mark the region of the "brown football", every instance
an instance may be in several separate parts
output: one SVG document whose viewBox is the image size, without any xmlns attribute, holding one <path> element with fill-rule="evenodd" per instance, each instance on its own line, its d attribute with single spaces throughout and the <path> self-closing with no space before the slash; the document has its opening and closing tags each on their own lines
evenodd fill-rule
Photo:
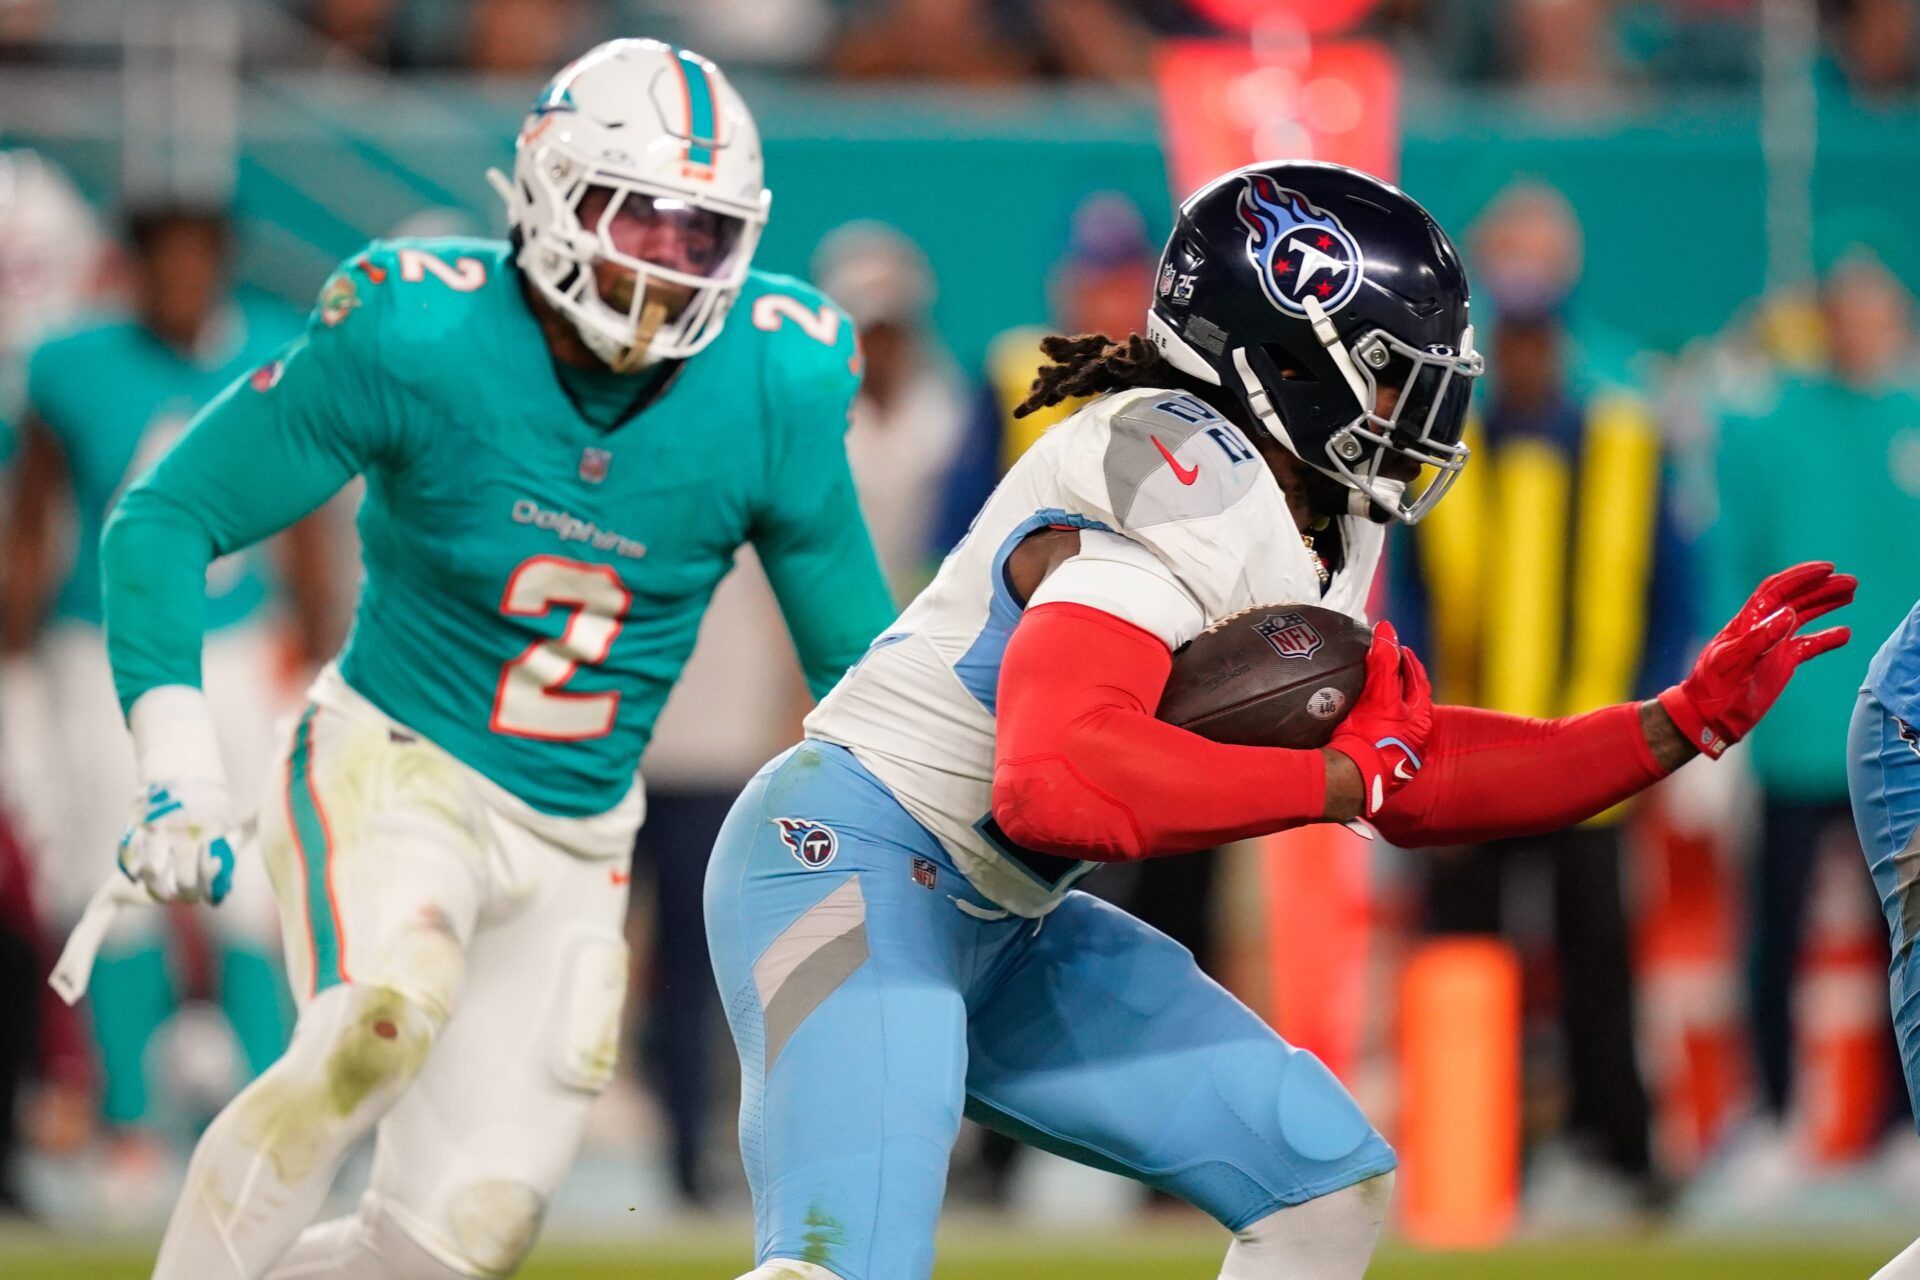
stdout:
<svg viewBox="0 0 1920 1280">
<path fill-rule="evenodd" d="M 1303 749 L 1325 746 L 1365 684 L 1365 657 L 1371 638 L 1368 627 L 1336 611 L 1305 604 L 1281 604 L 1252 608 L 1221 621 L 1178 650 L 1157 713 L 1159 718 L 1220 743 Z"/>
</svg>

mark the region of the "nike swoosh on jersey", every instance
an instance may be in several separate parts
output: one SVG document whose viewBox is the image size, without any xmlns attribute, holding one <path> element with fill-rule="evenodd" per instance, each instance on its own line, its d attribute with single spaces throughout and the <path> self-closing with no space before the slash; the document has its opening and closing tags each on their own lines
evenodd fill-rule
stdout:
<svg viewBox="0 0 1920 1280">
<path fill-rule="evenodd" d="M 1172 469 L 1181 484 L 1191 486 L 1197 479 L 1200 470 L 1197 464 L 1189 468 L 1181 465 L 1162 442 L 1155 435 L 1152 439 L 1156 447 Z"/>
<path fill-rule="evenodd" d="M 1408 761 L 1403 759 L 1397 762 L 1394 769 L 1394 776 L 1403 781 L 1411 781 L 1415 775 L 1408 768 Z"/>
</svg>

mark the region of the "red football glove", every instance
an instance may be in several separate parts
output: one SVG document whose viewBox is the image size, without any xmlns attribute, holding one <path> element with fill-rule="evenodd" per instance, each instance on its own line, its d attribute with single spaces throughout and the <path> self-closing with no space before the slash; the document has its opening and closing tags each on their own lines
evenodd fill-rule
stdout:
<svg viewBox="0 0 1920 1280">
<path fill-rule="evenodd" d="M 1351 759 L 1360 771 L 1363 785 L 1363 817 L 1377 813 L 1390 796 L 1411 782 L 1420 768 L 1427 738 L 1433 726 L 1431 686 L 1424 668 L 1412 651 L 1401 647 L 1391 623 L 1377 623 L 1366 659 L 1367 675 L 1363 691 L 1327 746 Z"/>
<path fill-rule="evenodd" d="M 1834 627 L 1804 635 L 1794 634 L 1801 625 L 1853 600 L 1858 581 L 1852 574 L 1836 574 L 1830 562 L 1807 562 L 1779 572 L 1762 582 L 1737 615 L 1703 649 L 1686 679 L 1657 698 L 1685 739 L 1714 759 L 1745 735 L 1771 707 L 1800 663 L 1845 644 L 1851 636 L 1848 627 Z"/>
</svg>

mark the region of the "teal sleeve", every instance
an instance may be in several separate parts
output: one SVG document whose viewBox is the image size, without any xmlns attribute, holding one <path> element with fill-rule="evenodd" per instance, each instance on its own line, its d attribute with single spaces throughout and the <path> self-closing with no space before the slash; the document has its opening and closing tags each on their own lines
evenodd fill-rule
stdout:
<svg viewBox="0 0 1920 1280">
<path fill-rule="evenodd" d="M 808 686 L 816 698 L 826 694 L 896 614 L 861 512 L 845 450 L 844 435 L 858 378 L 851 370 L 851 334 L 830 362 L 824 361 L 788 383 L 784 425 L 770 463 L 767 494 L 757 515 L 753 539 L 797 649 Z"/>
<path fill-rule="evenodd" d="M 387 423 L 394 421 L 369 364 L 334 328 L 318 318 L 308 332 L 262 369 L 241 378 L 201 411 L 179 440 L 118 500 L 104 531 L 101 550 L 107 646 L 123 711 L 151 687 L 200 683 L 200 651 L 205 622 L 205 574 L 212 561 L 281 530 L 320 506 L 355 474 L 388 458 Z"/>
</svg>

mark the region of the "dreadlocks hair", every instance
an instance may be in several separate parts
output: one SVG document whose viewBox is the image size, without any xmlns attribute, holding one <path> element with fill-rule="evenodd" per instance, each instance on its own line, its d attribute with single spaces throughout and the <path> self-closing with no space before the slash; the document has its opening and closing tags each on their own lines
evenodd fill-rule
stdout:
<svg viewBox="0 0 1920 1280">
<path fill-rule="evenodd" d="M 1049 335 L 1041 340 L 1041 350 L 1051 363 L 1040 367 L 1027 397 L 1012 412 L 1017 419 L 1072 398 L 1143 386 L 1186 388 L 1194 381 L 1169 364 L 1152 345 L 1136 333 L 1118 342 L 1105 334 Z"/>
</svg>

